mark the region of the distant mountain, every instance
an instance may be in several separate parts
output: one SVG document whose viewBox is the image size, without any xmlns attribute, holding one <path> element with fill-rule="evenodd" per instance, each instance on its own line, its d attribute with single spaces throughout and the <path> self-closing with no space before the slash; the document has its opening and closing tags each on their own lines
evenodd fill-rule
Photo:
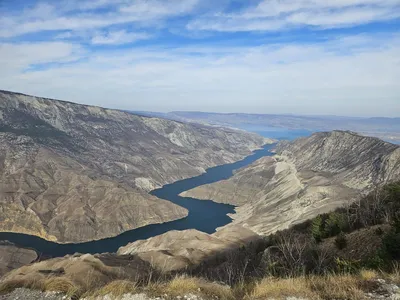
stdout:
<svg viewBox="0 0 400 300">
<path fill-rule="evenodd" d="M 174 181 L 200 174 L 209 167 L 239 160 L 266 142 L 264 138 L 254 134 L 228 129 L 218 129 L 200 125 L 185 124 L 160 118 L 146 117 L 120 111 L 36 97 L 0 90 L 0 231 L 27 233 L 60 242 L 79 242 L 110 237 L 144 225 L 169 221 L 187 216 L 186 209 L 149 195 L 148 191 Z"/>
<path fill-rule="evenodd" d="M 379 117 L 367 118 L 353 117 L 331 116 L 308 116 L 292 115 L 262 114 L 230 113 L 187 112 L 179 111 L 168 113 L 166 117 L 172 119 L 181 121 L 222 126 L 234 127 L 249 130 L 262 130 L 262 127 L 271 127 L 291 129 L 301 129 L 313 131 L 350 130 L 368 136 L 375 136 L 388 141 L 396 143 L 400 143 L 400 118 L 387 118 Z"/>
<path fill-rule="evenodd" d="M 280 142 L 276 149 L 277 155 L 273 157 L 265 157 L 236 172 L 234 176 L 227 180 L 201 186 L 183 193 L 186 196 L 212 200 L 218 202 L 234 204 L 238 206 L 236 214 L 232 216 L 234 220 L 233 224 L 242 225 L 260 234 L 267 234 L 286 228 L 322 213 L 329 212 L 336 208 L 354 201 L 377 186 L 400 179 L 400 147 L 373 137 L 365 137 L 352 132 L 342 131 L 316 133 L 309 137 L 298 139 L 292 142 Z"/>
</svg>

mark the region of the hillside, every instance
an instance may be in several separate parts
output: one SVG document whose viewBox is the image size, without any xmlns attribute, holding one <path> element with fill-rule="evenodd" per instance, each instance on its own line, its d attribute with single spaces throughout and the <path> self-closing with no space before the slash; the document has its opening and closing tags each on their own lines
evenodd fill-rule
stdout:
<svg viewBox="0 0 400 300">
<path fill-rule="evenodd" d="M 268 234 L 285 228 L 313 217 L 320 213 L 328 212 L 338 207 L 349 204 L 377 186 L 400 178 L 400 148 L 396 145 L 384 142 L 376 138 L 366 137 L 351 132 L 339 131 L 316 133 L 309 137 L 296 140 L 292 142 L 282 142 L 276 146 L 277 155 L 273 157 L 263 157 L 249 166 L 241 169 L 230 179 L 207 185 L 201 186 L 183 193 L 182 195 L 237 205 L 236 214 L 232 216 L 234 220 L 233 224 L 240 224 L 260 234 Z"/>
<path fill-rule="evenodd" d="M 120 111 L 0 91 L 0 231 L 23 232 L 59 242 L 79 242 L 115 236 L 125 231 L 153 223 L 160 223 L 185 217 L 188 213 L 185 209 L 152 196 L 147 193 L 156 187 L 202 173 L 206 168 L 239 160 L 268 141 L 260 136 L 240 131 L 210 128 L 206 126 L 192 125 L 156 118 L 143 117 Z"/>
<path fill-rule="evenodd" d="M 324 299 L 350 300 L 385 299 L 390 300 L 399 299 L 400 293 L 399 245 L 400 235 L 400 182 L 380 187 L 346 209 L 341 208 L 328 214 L 319 215 L 311 220 L 259 240 L 249 231 L 244 232 L 242 241 L 231 239 L 238 227 L 232 230 L 226 228 L 210 236 L 201 232 L 190 230 L 179 232 L 174 231 L 145 241 L 138 241 L 120 249 L 119 254 L 78 254 L 45 260 L 11 271 L 0 280 L 0 300 L 27 299 L 88 299 L 109 300 L 114 299 L 151 300 L 162 299 L 166 300 L 179 299 L 206 300 L 216 299 L 227 300 L 301 299 L 307 300 Z M 186 268 L 188 262 L 193 264 Z"/>
</svg>

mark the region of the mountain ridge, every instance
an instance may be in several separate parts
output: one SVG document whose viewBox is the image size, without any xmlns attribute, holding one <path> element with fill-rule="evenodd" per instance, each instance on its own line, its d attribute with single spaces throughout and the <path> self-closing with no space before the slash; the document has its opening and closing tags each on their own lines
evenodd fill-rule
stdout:
<svg viewBox="0 0 400 300">
<path fill-rule="evenodd" d="M 241 225 L 254 231 L 259 234 L 268 234 L 284 229 L 313 217 L 318 213 L 328 212 L 338 207 L 351 203 L 377 186 L 394 180 L 400 176 L 400 147 L 377 139 L 343 131 L 321 132 L 290 142 L 280 142 L 276 147 L 276 155 L 272 157 L 264 157 L 250 165 L 237 171 L 230 179 L 207 185 L 201 186 L 183 193 L 181 195 L 236 205 L 236 214 L 231 216 L 234 220 L 232 225 Z"/>
</svg>

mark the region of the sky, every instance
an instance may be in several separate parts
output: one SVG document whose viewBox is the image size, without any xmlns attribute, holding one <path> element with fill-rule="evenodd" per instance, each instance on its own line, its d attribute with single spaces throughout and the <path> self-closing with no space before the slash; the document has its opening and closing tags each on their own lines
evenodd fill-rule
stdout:
<svg viewBox="0 0 400 300">
<path fill-rule="evenodd" d="M 260 113 L 283 113 L 316 115 L 375 116 L 400 117 L 400 0 L 89 0 L 0 0 L 0 89 L 112 108 L 166 112 L 177 110 Z"/>
</svg>

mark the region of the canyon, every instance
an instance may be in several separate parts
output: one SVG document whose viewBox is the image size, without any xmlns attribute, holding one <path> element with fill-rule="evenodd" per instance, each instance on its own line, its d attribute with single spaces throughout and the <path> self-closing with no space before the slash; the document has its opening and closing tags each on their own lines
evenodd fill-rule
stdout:
<svg viewBox="0 0 400 300">
<path fill-rule="evenodd" d="M 206 168 L 239 160 L 264 144 L 272 141 L 254 134 L 236 130 L 211 128 L 207 126 L 186 124 L 163 119 L 144 117 L 120 111 L 36 97 L 0 90 L 0 230 L 34 235 L 59 243 L 91 241 L 113 236 L 138 227 L 180 219 L 187 216 L 187 210 L 168 201 L 161 200 L 149 194 L 150 190 L 181 179 L 195 176 L 205 172 Z"/>
</svg>

